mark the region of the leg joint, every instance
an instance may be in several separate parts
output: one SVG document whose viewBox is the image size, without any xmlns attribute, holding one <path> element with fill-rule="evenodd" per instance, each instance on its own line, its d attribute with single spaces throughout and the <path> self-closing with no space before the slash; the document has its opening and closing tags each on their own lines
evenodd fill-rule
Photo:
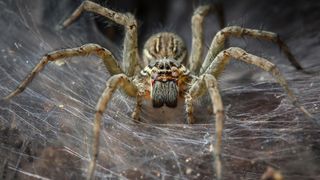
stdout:
<svg viewBox="0 0 320 180">
<path fill-rule="evenodd" d="M 97 114 L 102 115 L 103 114 L 103 110 L 99 109 L 97 109 L 96 112 Z"/>
<path fill-rule="evenodd" d="M 83 1 L 81 5 L 79 6 L 81 6 L 85 9 L 89 7 L 91 5 L 96 4 L 88 0 L 84 0 L 86 1 Z"/>
<path fill-rule="evenodd" d="M 227 27 L 226 27 L 221 30 L 220 31 L 222 35 L 238 34 L 242 34 L 241 33 L 243 29 L 242 27 L 238 26 L 229 26 Z"/>
<path fill-rule="evenodd" d="M 130 31 L 137 29 L 137 22 L 135 18 L 132 14 L 128 13 L 126 15 L 127 18 L 125 27 L 129 30 L 132 30 Z"/>
</svg>

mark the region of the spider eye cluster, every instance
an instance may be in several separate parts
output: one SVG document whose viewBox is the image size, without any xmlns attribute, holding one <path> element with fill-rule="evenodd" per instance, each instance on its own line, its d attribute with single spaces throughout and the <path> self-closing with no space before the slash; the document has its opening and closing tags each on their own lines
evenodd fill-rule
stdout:
<svg viewBox="0 0 320 180">
<path fill-rule="evenodd" d="M 179 62 L 175 60 L 171 59 L 163 59 L 159 60 L 153 61 L 142 70 L 141 73 L 142 76 L 148 76 L 155 80 L 164 80 L 172 78 L 175 79 L 175 78 L 179 78 L 180 75 L 185 75 L 189 74 L 189 71 Z"/>
</svg>

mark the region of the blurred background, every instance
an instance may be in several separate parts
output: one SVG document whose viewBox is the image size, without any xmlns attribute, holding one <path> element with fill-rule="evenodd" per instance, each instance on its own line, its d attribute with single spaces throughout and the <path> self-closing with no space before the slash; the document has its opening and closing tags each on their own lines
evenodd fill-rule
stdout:
<svg viewBox="0 0 320 180">
<path fill-rule="evenodd" d="M 100 0 L 96 2 L 119 12 L 131 12 L 136 16 L 139 24 L 139 47 L 152 34 L 161 31 L 170 31 L 178 34 L 185 40 L 190 53 L 191 37 L 191 17 L 194 9 L 203 4 L 213 4 L 219 7 L 226 26 L 234 25 L 271 31 L 279 34 L 309 74 L 295 70 L 275 44 L 250 38 L 231 38 L 228 45 L 241 47 L 253 54 L 264 57 L 277 64 L 287 79 L 290 86 L 297 95 L 304 106 L 315 116 L 315 120 L 308 119 L 290 103 L 283 91 L 269 74 L 251 66 L 232 61 L 219 81 L 226 114 L 222 153 L 224 179 L 260 179 L 269 166 L 279 171 L 285 179 L 320 179 L 320 173 L 320 99 L 319 95 L 320 89 L 319 61 L 320 55 L 320 1 L 308 1 L 244 0 L 208 1 L 165 0 L 159 1 L 137 0 Z M 94 108 L 109 76 L 99 59 L 91 57 L 67 59 L 59 63 L 51 63 L 34 80 L 23 93 L 9 101 L 0 101 L 0 179 L 84 179 L 90 154 L 91 135 Z M 206 109 L 211 105 L 204 97 L 196 105 L 197 124 L 193 125 L 184 124 L 185 117 L 177 115 L 177 124 L 159 124 L 151 120 L 158 115 L 143 113 L 142 123 L 133 123 L 130 116 L 136 102 L 117 91 L 104 115 L 104 121 L 98 165 L 95 176 L 98 179 L 210 179 L 215 177 L 211 145 L 214 140 L 214 118 Z M 57 30 L 57 26 L 72 13 L 83 1 L 75 0 L 56 1 L 52 0 L 0 0 L 0 97 L 5 96 L 15 88 L 39 61 L 44 54 L 54 50 L 79 46 L 86 43 L 97 43 L 109 49 L 121 62 L 123 28 L 104 18 L 87 12 L 75 23 L 63 30 Z M 221 28 L 216 14 L 210 14 L 205 20 L 205 45 L 207 50 L 216 32 Z"/>
</svg>

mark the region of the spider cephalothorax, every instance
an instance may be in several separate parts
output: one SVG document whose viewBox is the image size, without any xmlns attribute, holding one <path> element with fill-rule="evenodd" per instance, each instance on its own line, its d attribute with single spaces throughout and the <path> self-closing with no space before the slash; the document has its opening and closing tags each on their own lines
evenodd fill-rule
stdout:
<svg viewBox="0 0 320 180">
<path fill-rule="evenodd" d="M 136 97 L 137 104 L 132 115 L 133 119 L 138 120 L 142 106 L 142 100 L 146 100 L 151 99 L 145 97 L 151 96 L 153 107 L 161 107 L 165 105 L 169 107 L 177 107 L 177 101 L 179 96 L 184 100 L 187 123 L 194 123 L 193 112 L 193 102 L 208 90 L 213 106 L 213 111 L 215 115 L 215 144 L 214 149 L 215 171 L 217 179 L 222 179 L 221 150 L 224 110 L 218 87 L 217 79 L 231 58 L 237 60 L 254 65 L 271 74 L 284 89 L 295 106 L 301 109 L 306 115 L 311 116 L 306 109 L 298 104 L 297 99 L 289 88 L 284 77 L 282 75 L 276 65 L 264 58 L 253 55 L 238 47 L 233 47 L 223 50 L 225 40 L 231 36 L 240 37 L 247 36 L 259 39 L 266 40 L 276 43 L 281 47 L 290 61 L 298 70 L 303 69 L 296 60 L 285 43 L 279 39 L 278 35 L 272 32 L 245 28 L 237 26 L 232 26 L 224 28 L 217 33 L 213 39 L 207 54 L 202 60 L 203 42 L 203 20 L 211 8 L 210 6 L 201 6 L 196 9 L 192 17 L 192 49 L 188 60 L 186 47 L 181 38 L 173 33 L 164 32 L 153 35 L 145 44 L 143 51 L 143 63 L 139 56 L 137 33 L 137 22 L 133 15 L 116 12 L 90 1 L 84 1 L 63 24 L 63 26 L 68 26 L 78 18 L 83 11 L 90 11 L 101 15 L 125 27 L 126 32 L 124 40 L 123 56 L 123 63 L 121 67 L 110 51 L 96 44 L 86 44 L 80 47 L 60 50 L 49 53 L 43 57 L 39 63 L 19 86 L 4 99 L 8 99 L 22 92 L 37 74 L 51 61 L 78 56 L 95 55 L 101 58 L 111 76 L 106 83 L 106 87 L 98 101 L 96 108 L 93 134 L 92 155 L 88 169 L 88 174 L 87 179 L 93 179 L 99 147 L 99 134 L 101 127 L 102 116 L 113 93 L 118 88 L 122 88 L 126 94 Z M 189 69 L 193 75 L 189 75 Z"/>
</svg>

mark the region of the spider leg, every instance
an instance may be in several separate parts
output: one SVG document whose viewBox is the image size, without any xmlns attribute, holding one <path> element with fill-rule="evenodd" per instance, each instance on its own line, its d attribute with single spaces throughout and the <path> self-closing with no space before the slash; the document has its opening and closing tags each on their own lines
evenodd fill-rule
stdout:
<svg viewBox="0 0 320 180">
<path fill-rule="evenodd" d="M 134 120 L 138 121 L 140 116 L 142 104 L 142 96 L 138 94 L 136 97 L 136 101 L 137 103 L 135 108 L 131 116 Z"/>
<path fill-rule="evenodd" d="M 137 38 L 137 22 L 133 15 L 129 14 L 130 13 L 124 14 L 113 11 L 96 3 L 89 1 L 84 1 L 73 13 L 70 17 L 63 22 L 63 28 L 69 25 L 79 18 L 79 17 L 83 11 L 87 11 L 95 13 L 103 16 L 111 20 L 120 25 L 124 26 L 126 32 L 124 40 L 123 59 L 123 68 L 126 74 L 130 77 L 134 75 L 136 69 L 139 65 L 138 62 L 139 58 Z"/>
<path fill-rule="evenodd" d="M 124 89 L 131 89 L 132 93 L 132 94 L 137 92 L 135 85 L 133 85 L 129 78 L 124 74 L 118 74 L 113 76 L 107 81 L 105 89 L 100 97 L 98 102 L 96 106 L 96 109 L 94 123 L 93 134 L 92 153 L 91 151 L 92 156 L 88 167 L 87 178 L 89 180 L 93 179 L 93 177 L 96 165 L 96 162 L 99 151 L 100 132 L 101 128 L 101 122 L 103 115 L 103 113 L 107 107 L 107 105 L 112 96 L 113 92 L 120 87 Z"/>
<path fill-rule="evenodd" d="M 254 65 L 270 73 L 277 81 L 282 87 L 283 88 L 294 105 L 298 108 L 309 117 L 313 117 L 312 116 L 304 107 L 300 105 L 297 98 L 293 93 L 289 87 L 285 79 L 275 64 L 271 63 L 271 62 L 264 58 L 253 55 L 248 53 L 242 49 L 237 47 L 231 47 L 223 51 L 218 54 L 210 65 L 205 72 L 205 74 L 211 74 L 216 77 L 218 77 L 224 69 L 230 60 L 230 58 L 234 58 L 234 59 L 242 61 L 246 63 Z"/>
<path fill-rule="evenodd" d="M 215 114 L 215 128 L 216 140 L 214 148 L 214 153 L 215 163 L 214 165 L 216 172 L 217 179 L 220 180 L 222 175 L 221 156 L 221 152 L 222 136 L 223 126 L 224 110 L 223 105 L 218 87 L 218 84 L 216 79 L 213 75 L 209 74 L 205 74 L 201 76 L 193 84 L 186 95 L 185 101 L 186 105 L 186 109 L 188 116 L 188 122 L 193 124 L 194 120 L 194 119 L 192 115 L 193 108 L 192 107 L 192 103 L 194 99 L 203 95 L 206 90 L 206 88 L 209 92 L 211 100 L 213 104 L 213 111 Z"/>
<path fill-rule="evenodd" d="M 226 27 L 218 32 L 215 36 L 211 44 L 210 48 L 202 66 L 200 70 L 200 74 L 201 74 L 206 71 L 211 62 L 213 57 L 214 57 L 224 48 L 224 44 L 227 39 L 228 38 L 233 36 L 238 37 L 249 36 L 257 39 L 266 40 L 276 43 L 284 53 L 287 57 L 291 64 L 298 70 L 303 70 L 302 66 L 299 63 L 291 52 L 289 48 L 280 38 L 278 34 L 272 32 L 253 29 L 244 28 L 237 26 L 229 26 L 231 27 Z"/>
<path fill-rule="evenodd" d="M 223 4 L 217 3 L 213 5 L 208 5 L 200 6 L 195 10 L 191 20 L 192 28 L 192 45 L 191 52 L 189 60 L 189 69 L 197 74 L 199 70 L 202 59 L 203 47 L 203 25 L 204 19 L 208 14 L 211 11 L 216 12 L 219 20 L 220 28 L 223 28 L 225 25 L 224 15 L 222 5 Z"/>
<path fill-rule="evenodd" d="M 96 44 L 87 44 L 80 47 L 67 49 L 57 50 L 59 51 L 54 51 L 42 57 L 40 61 L 27 76 L 20 84 L 15 90 L 5 97 L 4 98 L 4 99 L 8 99 L 21 93 L 40 71 L 44 69 L 44 68 L 48 63 L 52 61 L 56 61 L 60 59 L 73 57 L 76 56 L 84 56 L 93 54 L 101 58 L 103 61 L 107 69 L 112 75 L 122 73 L 122 69 L 118 66 L 117 62 L 111 52 L 104 48 Z"/>
</svg>

